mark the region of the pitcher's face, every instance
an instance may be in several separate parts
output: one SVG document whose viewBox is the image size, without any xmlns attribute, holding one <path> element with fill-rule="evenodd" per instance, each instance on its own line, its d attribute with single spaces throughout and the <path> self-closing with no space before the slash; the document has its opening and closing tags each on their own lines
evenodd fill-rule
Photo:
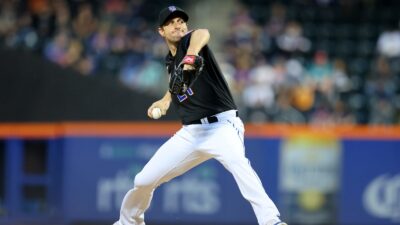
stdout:
<svg viewBox="0 0 400 225">
<path fill-rule="evenodd" d="M 159 34 L 163 37 L 168 41 L 174 43 L 179 42 L 180 40 L 187 32 L 188 31 L 187 24 L 183 19 L 179 17 L 175 17 L 167 21 L 163 26 L 159 28 Z"/>
</svg>

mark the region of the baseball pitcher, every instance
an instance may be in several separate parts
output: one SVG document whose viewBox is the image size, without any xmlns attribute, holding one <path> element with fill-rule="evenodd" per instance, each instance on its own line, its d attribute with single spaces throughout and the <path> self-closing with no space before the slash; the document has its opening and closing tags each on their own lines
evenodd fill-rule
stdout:
<svg viewBox="0 0 400 225">
<path fill-rule="evenodd" d="M 186 172 L 192 168 L 211 158 L 218 160 L 233 176 L 244 198 L 250 202 L 257 218 L 259 225 L 287 225 L 279 219 L 280 214 L 275 205 L 266 193 L 260 180 L 245 155 L 244 140 L 244 126 L 238 115 L 238 111 L 223 75 L 211 51 L 207 45 L 211 36 L 206 28 L 188 31 L 187 23 L 189 16 L 181 9 L 172 5 L 160 11 L 158 32 L 164 38 L 169 50 L 166 60 L 166 64 L 169 75 L 169 89 L 163 98 L 153 103 L 148 110 L 148 116 L 154 119 L 167 113 L 171 103 L 175 106 L 183 125 L 181 129 L 165 143 L 163 144 L 135 178 L 133 188 L 127 192 L 123 200 L 120 212 L 120 219 L 113 225 L 145 225 L 144 215 L 150 204 L 155 188 L 164 183 Z"/>
</svg>

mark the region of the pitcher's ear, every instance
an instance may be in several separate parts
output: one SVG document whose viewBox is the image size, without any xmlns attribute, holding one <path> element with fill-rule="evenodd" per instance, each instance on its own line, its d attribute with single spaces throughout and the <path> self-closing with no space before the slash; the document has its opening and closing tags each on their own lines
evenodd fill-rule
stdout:
<svg viewBox="0 0 400 225">
<path fill-rule="evenodd" d="M 164 37 L 164 29 L 161 27 L 158 28 L 158 34 L 159 32 L 160 36 Z"/>
</svg>

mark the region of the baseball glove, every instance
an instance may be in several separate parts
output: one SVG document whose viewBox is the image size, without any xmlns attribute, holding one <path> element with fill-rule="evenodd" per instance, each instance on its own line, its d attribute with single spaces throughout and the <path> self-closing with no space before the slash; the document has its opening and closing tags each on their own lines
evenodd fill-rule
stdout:
<svg viewBox="0 0 400 225">
<path fill-rule="evenodd" d="M 181 95 L 185 93 L 194 83 L 202 71 L 204 66 L 204 60 L 201 56 L 193 55 L 186 55 L 175 70 L 171 75 L 169 85 L 169 90 L 172 94 L 177 95 Z M 191 65 L 195 68 L 192 70 L 183 70 L 183 68 L 185 64 Z"/>
</svg>

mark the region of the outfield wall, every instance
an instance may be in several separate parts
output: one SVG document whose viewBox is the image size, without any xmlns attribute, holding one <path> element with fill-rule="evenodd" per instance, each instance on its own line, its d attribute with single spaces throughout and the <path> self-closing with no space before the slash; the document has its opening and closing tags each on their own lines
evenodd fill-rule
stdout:
<svg viewBox="0 0 400 225">
<path fill-rule="evenodd" d="M 132 185 L 134 176 L 145 164 L 160 145 L 168 139 L 181 125 L 174 123 L 34 123 L 30 124 L 0 124 L 0 133 L 4 159 L 3 193 L 0 203 L 0 224 L 71 224 L 84 221 L 99 224 L 109 224 L 118 217 L 119 206 L 124 194 Z M 375 225 L 400 224 L 400 127 L 363 127 L 359 126 L 321 127 L 278 125 L 246 125 L 246 152 L 255 170 L 259 175 L 269 195 L 278 205 L 284 218 L 292 224 L 312 224 Z M 250 205 L 242 197 L 231 175 L 216 160 L 210 160 L 181 177 L 163 185 L 156 191 L 152 205 L 146 216 L 152 224 L 257 224 Z"/>
</svg>

